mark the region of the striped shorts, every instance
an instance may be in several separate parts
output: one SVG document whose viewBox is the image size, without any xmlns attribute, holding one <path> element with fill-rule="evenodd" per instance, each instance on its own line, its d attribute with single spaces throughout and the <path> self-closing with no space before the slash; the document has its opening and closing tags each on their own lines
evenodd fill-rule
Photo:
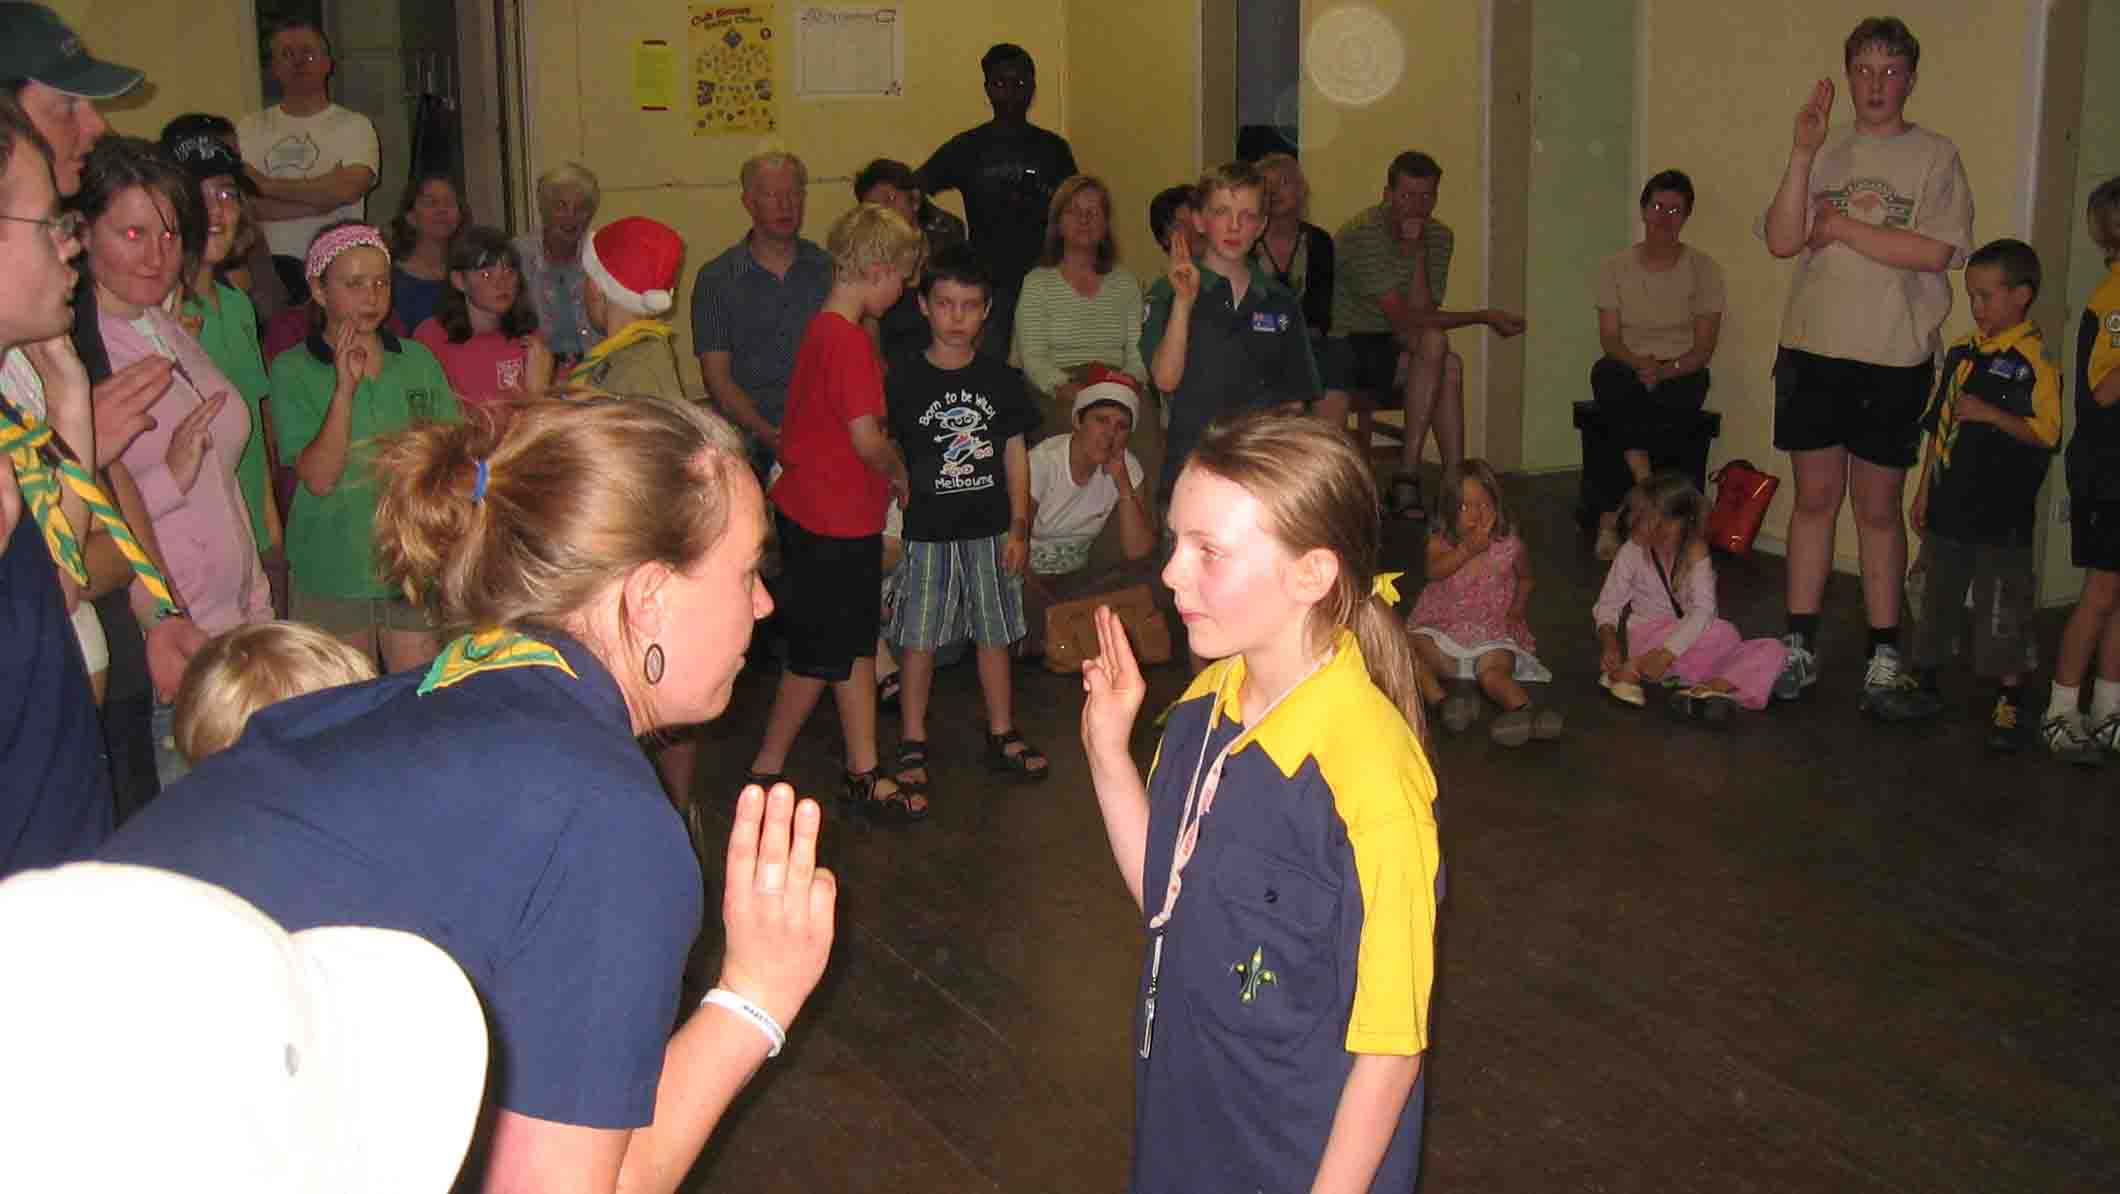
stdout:
<svg viewBox="0 0 2120 1194">
<path fill-rule="evenodd" d="M 932 542 L 907 540 L 895 576 L 896 599 L 886 638 L 900 648 L 929 651 L 968 635 L 979 645 L 1004 647 L 1026 634 L 1021 579 L 1002 571 L 1001 556 L 1005 535 L 977 539 Z"/>
</svg>

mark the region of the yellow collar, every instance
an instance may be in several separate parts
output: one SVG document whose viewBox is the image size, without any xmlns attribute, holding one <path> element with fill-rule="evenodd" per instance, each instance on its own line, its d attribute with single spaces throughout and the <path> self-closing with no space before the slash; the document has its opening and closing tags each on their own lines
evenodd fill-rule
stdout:
<svg viewBox="0 0 2120 1194">
<path fill-rule="evenodd" d="M 1261 725 L 1248 726 L 1229 749 L 1232 757 L 1255 740 L 1285 777 L 1291 777 L 1333 732 L 1346 704 L 1342 695 L 1349 684 L 1371 685 L 1363 655 L 1352 631 L 1343 629 L 1335 633 L 1332 659 L 1274 706 Z M 1201 672 L 1181 699 L 1181 703 L 1210 693 L 1224 717 L 1241 722 L 1240 693 L 1247 672 L 1242 656 L 1230 657 Z"/>
<path fill-rule="evenodd" d="M 649 339 L 669 339 L 674 336 L 674 328 L 666 321 L 658 319 L 640 319 L 628 323 L 609 335 L 586 353 L 570 376 L 570 380 L 583 381 L 596 366 L 613 354 L 638 342 Z"/>
<path fill-rule="evenodd" d="M 1981 336 L 1977 329 L 1968 337 L 1976 350 L 1985 355 L 2007 351 L 2029 343 L 2030 351 L 2026 355 L 2039 356 L 2043 349 L 2043 341 L 2036 323 L 2030 319 L 2026 319 L 1990 338 Z"/>
</svg>

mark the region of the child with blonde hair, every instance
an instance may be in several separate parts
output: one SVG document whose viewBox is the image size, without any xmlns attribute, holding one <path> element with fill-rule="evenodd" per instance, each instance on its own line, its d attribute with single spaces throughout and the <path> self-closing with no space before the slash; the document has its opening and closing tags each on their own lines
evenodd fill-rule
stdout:
<svg viewBox="0 0 2120 1194">
<path fill-rule="evenodd" d="M 797 354 L 780 441 L 782 472 L 769 491 L 783 566 L 774 594 L 787 650 L 786 666 L 747 780 L 768 788 L 779 780 L 794 740 L 828 685 L 833 694 L 846 744 L 843 799 L 871 816 L 909 821 L 926 815 L 927 801 L 882 772 L 878 764 L 875 652 L 881 615 L 882 532 L 889 498 L 907 498 L 906 464 L 887 436 L 883 364 L 861 321 L 880 316 L 896 302 L 922 257 L 922 235 L 897 213 L 878 204 L 863 204 L 840 218 L 827 238 L 836 276 L 823 309 L 811 320 Z"/>
<path fill-rule="evenodd" d="M 1645 682 L 1676 682 L 1669 708 L 1680 717 L 1727 723 L 1739 708 L 1764 709 L 1785 658 L 1786 646 L 1772 637 L 1745 640 L 1731 623 L 1718 616 L 1715 576 L 1704 534 L 1707 500 L 1682 473 L 1666 470 L 1652 475 L 1632 492 L 1626 506 L 1627 536 L 1610 567 L 1593 614 L 1600 642 L 1600 685 L 1624 704 L 1646 706 Z M 1623 647 L 1620 631 L 1621 614 L 1631 606 Z"/>
<path fill-rule="evenodd" d="M 1481 707 L 1475 696 L 1445 694 L 1444 678 L 1475 678 L 1478 689 L 1503 710 L 1491 727 L 1490 738 L 1504 746 L 1518 746 L 1529 740 L 1557 738 L 1564 728 L 1561 713 L 1535 708 L 1523 684 L 1551 681 L 1551 673 L 1534 654 L 1536 642 L 1525 617 L 1534 582 L 1531 566 L 1492 468 L 1475 457 L 1446 472 L 1426 549 L 1426 583 L 1406 621 L 1414 652 L 1423 665 L 1422 684 L 1425 700 L 1440 706 L 1444 725 L 1459 733 L 1476 721 Z"/>
<path fill-rule="evenodd" d="M 1170 516 L 1176 546 L 1165 574 L 1196 651 L 1218 660 L 1197 676 L 1172 710 L 1146 786 L 1128 747 L 1146 687 L 1117 617 L 1099 609 L 1100 654 L 1084 666 L 1083 740 L 1108 839 L 1149 934 L 1134 1025 L 1136 1100 L 1132 1189 L 1412 1190 L 1417 1176 L 1441 864 L 1434 817 L 1435 779 L 1421 741 L 1422 708 L 1413 656 L 1393 614 L 1396 573 L 1380 573 L 1381 532 L 1374 478 L 1343 432 L 1313 418 L 1270 412 L 1208 427 L 1178 480 Z"/>
<path fill-rule="evenodd" d="M 253 713 L 293 697 L 376 678 L 376 669 L 368 656 L 318 627 L 298 622 L 274 621 L 244 625 L 210 640 L 188 662 L 175 704 L 173 731 L 177 748 L 194 767 L 208 756 L 236 744 Z"/>
</svg>

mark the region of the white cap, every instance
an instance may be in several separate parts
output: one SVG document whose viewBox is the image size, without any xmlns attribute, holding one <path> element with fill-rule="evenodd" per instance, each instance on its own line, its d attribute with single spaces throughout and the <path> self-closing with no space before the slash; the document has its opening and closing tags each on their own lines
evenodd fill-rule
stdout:
<svg viewBox="0 0 2120 1194">
<path fill-rule="evenodd" d="M 1138 421 L 1138 397 L 1133 387 L 1118 381 L 1104 380 L 1085 386 L 1077 392 L 1072 405 L 1071 416 L 1077 420 L 1091 406 L 1101 403 L 1115 403 L 1124 407 L 1128 412 L 1132 421 Z"/>
<path fill-rule="evenodd" d="M 0 947 L 10 971 L 0 990 L 0 1112 L 10 1143 L 0 1151 L 0 1188 L 45 1191 L 118 1190 L 280 1192 L 447 1191 L 462 1164 L 485 1086 L 488 1029 L 463 971 L 441 950 L 409 932 L 359 927 L 320 927 L 289 935 L 258 909 L 220 887 L 151 867 L 81 863 L 15 875 L 0 885 Z"/>
</svg>

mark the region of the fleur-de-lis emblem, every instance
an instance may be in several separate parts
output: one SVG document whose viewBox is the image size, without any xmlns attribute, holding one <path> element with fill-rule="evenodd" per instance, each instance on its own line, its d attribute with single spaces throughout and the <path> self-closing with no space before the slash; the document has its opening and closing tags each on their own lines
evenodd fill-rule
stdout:
<svg viewBox="0 0 2120 1194">
<path fill-rule="evenodd" d="M 1239 961 L 1233 964 L 1230 971 L 1240 979 L 1240 1002 L 1247 1004 L 1254 1002 L 1263 986 L 1278 985 L 1278 975 L 1264 965 L 1262 945 L 1255 947 L 1248 961 Z"/>
</svg>

